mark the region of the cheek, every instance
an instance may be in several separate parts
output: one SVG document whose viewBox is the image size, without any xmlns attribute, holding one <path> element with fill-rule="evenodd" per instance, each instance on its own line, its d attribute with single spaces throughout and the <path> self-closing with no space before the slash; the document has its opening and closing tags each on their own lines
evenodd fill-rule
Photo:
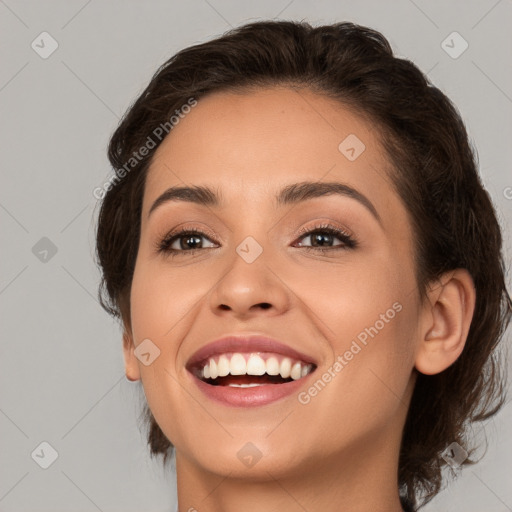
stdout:
<svg viewBox="0 0 512 512">
<path fill-rule="evenodd" d="M 151 348 L 151 362 L 147 366 L 141 358 L 138 364 L 145 394 L 151 409 L 156 418 L 163 403 L 179 403 L 182 399 L 179 386 L 175 385 L 177 372 L 176 361 L 181 342 L 189 329 L 194 309 L 193 305 L 197 302 L 200 291 L 195 283 L 187 287 L 185 273 L 176 270 L 170 271 L 158 265 L 142 264 L 138 263 L 135 269 L 131 290 L 131 311 L 132 333 L 136 347 L 143 342 Z M 141 345 L 139 353 L 144 352 Z"/>
<path fill-rule="evenodd" d="M 412 271 L 406 261 L 402 261 L 386 247 L 374 247 L 370 250 L 349 253 L 341 263 L 308 262 L 293 275 L 288 272 L 288 282 L 293 283 L 292 289 L 323 323 L 326 336 L 333 340 L 333 346 L 342 351 L 348 340 L 354 338 L 362 331 L 378 322 L 379 331 L 382 329 L 382 322 L 395 317 L 396 310 L 392 308 L 395 302 L 403 303 L 406 295 L 415 289 Z M 380 316 L 389 311 L 387 317 L 381 321 Z"/>
<path fill-rule="evenodd" d="M 153 337 L 163 341 L 170 338 L 175 338 L 175 332 L 179 330 L 179 322 L 186 322 L 186 317 L 193 311 L 194 305 L 207 291 L 207 284 L 198 277 L 198 273 L 192 273 L 184 267 L 171 268 L 164 265 L 151 264 L 139 264 L 135 269 L 131 290 L 131 313 L 133 332 L 136 340 Z"/>
<path fill-rule="evenodd" d="M 198 282 L 190 282 L 190 272 L 174 268 L 170 270 L 161 265 L 138 261 L 134 273 L 131 290 L 131 310 L 132 332 L 136 346 L 148 339 L 154 344 L 157 356 L 149 365 L 139 363 L 142 384 L 147 402 L 154 417 L 169 439 L 179 443 L 182 433 L 176 418 L 175 411 L 188 411 L 190 398 L 178 380 L 176 362 L 181 341 L 189 330 L 195 306 L 202 291 Z"/>
<path fill-rule="evenodd" d="M 362 311 L 348 311 L 340 318 L 336 329 L 337 339 L 332 343 L 333 353 L 332 358 L 299 397 L 304 416 L 315 419 L 315 425 L 321 424 L 330 441 L 325 447 L 327 456 L 332 446 L 341 446 L 368 440 L 396 424 L 396 417 L 406 413 L 408 387 L 413 366 L 413 339 L 415 324 L 414 308 L 403 303 L 399 294 L 383 298 L 381 307 L 376 306 Z M 318 434 L 314 427 L 310 428 L 303 423 L 301 434 L 305 442 L 314 443 Z"/>
<path fill-rule="evenodd" d="M 380 411 L 383 416 L 396 408 L 398 397 L 405 391 L 412 371 L 415 346 L 414 342 L 418 319 L 416 296 L 417 291 L 412 267 L 395 256 L 383 252 L 376 257 L 366 261 L 360 260 L 357 265 L 328 274 L 319 275 L 316 280 L 311 307 L 321 319 L 330 340 L 333 358 L 326 364 L 332 376 L 324 375 L 330 389 L 319 402 L 345 403 L 349 410 L 359 410 L 363 417 L 366 411 Z M 383 400 L 384 394 L 388 395 L 389 401 Z M 339 416 L 335 409 L 329 413 Z M 320 409 L 317 414 L 325 414 Z M 344 413 L 340 412 L 340 421 Z"/>
</svg>

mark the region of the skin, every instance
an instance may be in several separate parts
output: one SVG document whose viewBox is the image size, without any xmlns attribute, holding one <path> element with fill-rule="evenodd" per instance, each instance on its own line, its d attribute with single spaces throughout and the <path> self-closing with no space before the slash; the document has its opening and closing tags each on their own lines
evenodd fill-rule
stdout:
<svg viewBox="0 0 512 512">
<path fill-rule="evenodd" d="M 400 440 L 417 372 L 440 373 L 457 359 L 464 347 L 476 299 L 470 274 L 460 269 L 443 276 L 429 287 L 427 300 L 420 300 L 413 259 L 413 234 L 407 211 L 388 179 L 390 166 L 373 125 L 335 101 L 305 89 L 274 87 L 241 93 L 217 92 L 202 98 L 158 148 L 148 173 L 143 202 L 141 236 L 131 291 L 131 315 L 127 320 L 123 343 L 127 379 L 141 380 L 148 403 L 157 423 L 176 448 L 179 511 L 194 509 L 200 512 L 233 511 L 400 511 L 397 477 Z M 201 346 L 226 334 L 239 332 L 267 334 L 317 359 L 318 367 L 302 388 L 306 391 L 344 354 L 362 331 L 374 324 L 396 302 L 403 307 L 308 404 L 300 404 L 295 394 L 272 404 L 250 408 L 233 408 L 212 401 L 199 391 L 185 367 L 188 358 Z M 272 197 L 285 185 L 302 181 L 334 181 L 350 185 L 369 199 L 380 216 L 380 222 L 359 200 L 332 194 L 276 208 Z M 222 207 L 208 207 L 183 201 L 164 203 L 147 216 L 152 203 L 170 186 L 208 185 L 221 192 Z M 333 237 L 331 252 L 308 251 L 297 243 L 312 246 L 312 238 L 298 235 L 300 228 L 313 227 L 324 220 L 357 236 L 358 247 L 338 249 L 342 241 Z M 182 224 L 206 232 L 202 249 L 171 258 L 156 251 L 155 245 L 170 231 Z M 337 146 L 350 134 L 355 134 L 367 147 L 355 161 L 349 161 Z M 249 264 L 234 250 L 249 235 L 264 249 L 254 262 Z M 148 367 L 140 362 L 133 349 L 148 338 L 160 349 L 160 354 Z M 252 468 L 241 463 L 236 453 L 249 441 L 263 454 Z"/>
</svg>

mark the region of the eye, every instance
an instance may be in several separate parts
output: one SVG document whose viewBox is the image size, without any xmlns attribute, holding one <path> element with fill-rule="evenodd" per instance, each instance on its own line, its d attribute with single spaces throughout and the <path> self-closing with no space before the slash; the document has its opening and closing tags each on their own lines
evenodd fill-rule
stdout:
<svg viewBox="0 0 512 512">
<path fill-rule="evenodd" d="M 173 254 L 180 252 L 193 252 L 204 247 L 200 239 L 208 239 L 205 233 L 198 230 L 188 229 L 183 229 L 179 231 L 169 234 L 158 243 L 157 248 L 158 252 Z"/>
<path fill-rule="evenodd" d="M 324 253 L 331 251 L 344 250 L 357 247 L 357 242 L 353 236 L 341 229 L 329 224 L 321 224 L 308 229 L 301 230 L 298 246 L 311 252 L 311 250 Z M 173 257 L 187 253 L 194 253 L 201 249 L 216 247 L 215 245 L 205 233 L 199 230 L 185 228 L 167 235 L 161 240 L 157 242 L 156 246 L 157 252 Z M 208 240 L 209 246 L 205 246 L 202 240 Z M 336 239 L 342 243 L 333 245 Z M 310 245 L 305 245 L 305 240 L 309 240 Z"/>
<path fill-rule="evenodd" d="M 324 224 L 308 229 L 302 230 L 300 240 L 309 240 L 310 245 L 306 247 L 302 241 L 298 245 L 308 250 L 314 250 L 322 252 L 325 252 L 342 249 L 355 248 L 357 243 L 353 236 L 341 229 L 329 224 Z M 341 240 L 341 244 L 333 245 L 335 239 Z"/>
</svg>

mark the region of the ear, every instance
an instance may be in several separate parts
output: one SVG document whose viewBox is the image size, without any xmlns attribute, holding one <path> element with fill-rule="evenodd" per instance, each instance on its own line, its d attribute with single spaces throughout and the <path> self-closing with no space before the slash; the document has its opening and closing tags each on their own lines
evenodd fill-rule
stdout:
<svg viewBox="0 0 512 512">
<path fill-rule="evenodd" d="M 457 269 L 443 275 L 427 293 L 428 297 L 422 309 L 420 338 L 416 353 L 415 366 L 419 372 L 428 375 L 440 373 L 454 363 L 462 352 L 465 345 L 475 307 L 476 293 L 472 277 L 466 269 Z"/>
<path fill-rule="evenodd" d="M 125 364 L 125 371 L 127 379 L 131 381 L 136 381 L 140 379 L 140 372 L 139 363 L 134 353 L 135 347 L 132 335 L 126 330 L 124 330 L 123 337 L 123 349 Z"/>
</svg>

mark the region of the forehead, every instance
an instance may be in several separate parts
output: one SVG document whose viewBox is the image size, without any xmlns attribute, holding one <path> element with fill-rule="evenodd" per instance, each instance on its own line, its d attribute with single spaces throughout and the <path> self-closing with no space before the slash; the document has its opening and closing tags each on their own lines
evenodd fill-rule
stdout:
<svg viewBox="0 0 512 512">
<path fill-rule="evenodd" d="M 222 192 L 223 197 L 242 200 L 258 200 L 273 199 L 276 191 L 287 184 L 302 181 L 338 181 L 362 190 L 377 203 L 389 201 L 385 194 L 395 195 L 388 176 L 389 162 L 378 140 L 378 132 L 369 122 L 336 100 L 319 95 L 308 89 L 295 89 L 284 87 L 270 87 L 242 92 L 216 92 L 199 99 L 197 105 L 184 114 L 156 151 L 147 176 L 143 209 L 146 214 L 157 196 L 169 187 L 186 184 L 207 185 Z"/>
</svg>

